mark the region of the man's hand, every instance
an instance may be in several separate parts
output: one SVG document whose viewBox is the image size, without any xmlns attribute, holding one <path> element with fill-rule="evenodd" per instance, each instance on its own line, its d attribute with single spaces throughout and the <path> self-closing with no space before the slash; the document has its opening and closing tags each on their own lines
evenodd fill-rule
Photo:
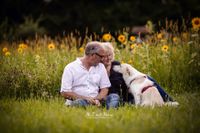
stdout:
<svg viewBox="0 0 200 133">
<path fill-rule="evenodd" d="M 102 105 L 101 104 L 99 100 L 91 97 L 87 97 L 86 100 L 91 104 L 98 106 L 98 107 Z"/>
<path fill-rule="evenodd" d="M 94 104 L 97 105 L 98 107 L 101 106 L 101 104 L 99 100 L 95 100 L 96 103 Z"/>
<path fill-rule="evenodd" d="M 86 97 L 85 99 L 91 104 L 96 104 L 96 100 L 94 98 L 90 97 Z"/>
</svg>

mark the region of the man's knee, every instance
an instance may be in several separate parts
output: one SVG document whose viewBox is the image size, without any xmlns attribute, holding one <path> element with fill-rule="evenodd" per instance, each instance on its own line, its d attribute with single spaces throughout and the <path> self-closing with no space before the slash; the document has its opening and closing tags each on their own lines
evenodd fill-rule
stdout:
<svg viewBox="0 0 200 133">
<path fill-rule="evenodd" d="M 75 99 L 77 100 L 72 101 L 71 105 L 74 106 L 85 107 L 89 105 L 89 104 L 86 100 L 82 99 Z"/>
</svg>

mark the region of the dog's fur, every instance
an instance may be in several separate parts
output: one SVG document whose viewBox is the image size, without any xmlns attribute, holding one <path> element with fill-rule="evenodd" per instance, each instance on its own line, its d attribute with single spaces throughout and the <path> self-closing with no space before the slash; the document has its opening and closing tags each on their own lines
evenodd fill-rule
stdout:
<svg viewBox="0 0 200 133">
<path fill-rule="evenodd" d="M 161 106 L 165 103 L 164 102 L 160 94 L 152 81 L 148 79 L 146 74 L 140 72 L 131 66 L 131 65 L 125 63 L 120 65 L 115 65 L 113 69 L 117 72 L 122 73 L 123 77 L 124 81 L 125 80 L 127 87 L 129 87 L 130 91 L 133 95 L 135 100 L 135 104 L 137 105 L 146 106 L 152 106 L 156 105 Z M 142 90 L 145 91 L 142 94 Z M 146 89 L 144 90 L 144 88 L 148 88 Z"/>
</svg>

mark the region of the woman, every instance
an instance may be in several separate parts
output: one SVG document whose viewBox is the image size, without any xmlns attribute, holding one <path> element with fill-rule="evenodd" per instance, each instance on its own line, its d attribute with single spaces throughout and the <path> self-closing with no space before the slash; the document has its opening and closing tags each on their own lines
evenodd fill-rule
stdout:
<svg viewBox="0 0 200 133">
<path fill-rule="evenodd" d="M 106 69 L 111 83 L 111 87 L 109 89 L 108 95 L 106 99 L 106 105 L 107 109 L 111 108 L 115 108 L 119 106 L 119 103 L 123 104 L 126 102 L 130 103 L 134 103 L 134 99 L 132 95 L 128 91 L 128 89 L 122 76 L 122 74 L 114 71 L 113 68 L 114 65 L 118 65 L 121 64 L 117 61 L 114 61 L 114 49 L 111 43 L 105 42 L 107 43 L 102 43 L 102 45 L 105 51 L 107 56 L 106 56 L 102 58 L 102 62 L 104 65 Z M 157 88 L 161 95 L 164 101 L 165 102 L 169 101 L 173 101 L 173 100 L 158 84 L 154 79 L 148 76 L 149 79 L 154 82 L 154 84 Z M 123 102 L 120 102 L 121 101 Z"/>
</svg>

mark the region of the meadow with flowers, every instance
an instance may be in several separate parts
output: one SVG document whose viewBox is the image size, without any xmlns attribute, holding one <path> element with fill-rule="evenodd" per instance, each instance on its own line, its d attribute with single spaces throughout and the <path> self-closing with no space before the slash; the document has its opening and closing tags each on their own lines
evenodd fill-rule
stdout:
<svg viewBox="0 0 200 133">
<path fill-rule="evenodd" d="M 165 22 L 165 27 L 158 31 L 153 31 L 141 38 L 140 34 L 132 34 L 128 28 L 112 33 L 102 31 L 102 34 L 93 33 L 93 36 L 85 34 L 84 38 L 77 36 L 72 33 L 65 36 L 52 38 L 48 36 L 35 36 L 35 39 L 22 41 L 9 42 L 3 41 L 0 46 L 1 50 L 0 61 L 0 129 L 5 132 L 106 132 L 172 132 L 197 132 L 199 129 L 200 120 L 197 116 L 199 115 L 200 97 L 199 89 L 200 69 L 200 18 L 196 17 L 191 20 L 191 26 L 187 27 L 183 24 L 180 28 L 176 22 L 168 21 Z M 117 110 L 112 110 L 106 111 L 106 108 L 88 107 L 87 109 L 67 107 L 63 105 L 64 101 L 59 93 L 61 78 L 64 67 L 70 62 L 83 55 L 86 43 L 92 40 L 98 40 L 104 42 L 111 42 L 115 49 L 115 58 L 122 63 L 129 63 L 140 71 L 148 74 L 158 81 L 172 97 L 180 103 L 180 106 L 176 108 L 169 107 L 145 108 L 138 108 L 134 106 L 128 105 L 121 107 Z"/>
</svg>

